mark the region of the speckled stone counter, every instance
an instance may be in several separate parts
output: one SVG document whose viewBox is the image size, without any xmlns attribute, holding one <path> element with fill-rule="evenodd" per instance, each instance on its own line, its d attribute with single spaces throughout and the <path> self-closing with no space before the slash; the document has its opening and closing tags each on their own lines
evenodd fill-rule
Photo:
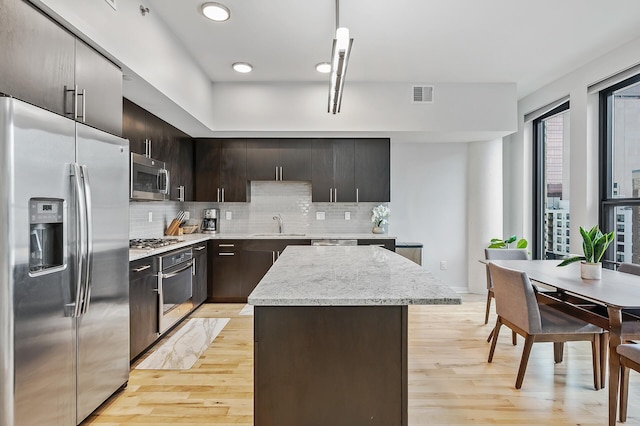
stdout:
<svg viewBox="0 0 640 426">
<path fill-rule="evenodd" d="M 248 299 L 250 305 L 284 306 L 345 306 L 433 304 L 460 304 L 460 297 L 449 287 L 420 266 L 393 252 L 375 246 L 350 246 L 346 247 L 332 246 L 289 246 L 263 278 Z"/>
<path fill-rule="evenodd" d="M 407 364 L 408 304 L 459 304 L 461 298 L 446 285 L 418 265 L 403 257 L 379 247 L 365 246 L 288 246 L 248 298 L 254 307 L 254 424 L 283 426 L 316 425 L 408 425 L 408 369 Z"/>
</svg>

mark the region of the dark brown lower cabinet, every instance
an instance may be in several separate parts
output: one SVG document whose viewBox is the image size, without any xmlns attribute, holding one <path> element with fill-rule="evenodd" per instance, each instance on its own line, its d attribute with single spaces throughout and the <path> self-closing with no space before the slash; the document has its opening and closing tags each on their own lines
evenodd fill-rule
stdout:
<svg viewBox="0 0 640 426">
<path fill-rule="evenodd" d="M 211 246 L 209 252 L 209 284 L 208 297 L 213 302 L 246 302 L 248 296 L 273 264 L 288 245 L 310 245 L 310 240 L 304 239 L 248 239 L 246 240 L 214 240 L 210 241 Z"/>
<path fill-rule="evenodd" d="M 194 262 L 195 263 L 194 272 L 192 279 L 193 294 L 192 298 L 194 309 L 207 300 L 207 265 L 208 261 L 207 256 L 207 243 L 206 241 L 200 244 L 197 244 L 192 247 Z"/>
<path fill-rule="evenodd" d="M 358 245 L 369 245 L 380 246 L 392 251 L 395 251 L 395 239 L 359 239 L 358 241 Z"/>
<path fill-rule="evenodd" d="M 269 426 L 381 425 L 390 426 L 407 424 L 407 306 L 256 306 L 254 315 L 254 410 L 254 425 Z"/>
<path fill-rule="evenodd" d="M 130 300 L 130 359 L 132 360 L 142 353 L 145 349 L 154 343 L 158 337 L 158 305 L 157 280 L 153 266 L 154 256 L 130 262 L 129 278 L 130 290 L 129 296 Z"/>
<path fill-rule="evenodd" d="M 209 249 L 208 292 L 209 299 L 214 302 L 243 302 L 242 290 L 245 273 L 244 268 L 244 255 L 242 250 L 243 240 L 213 240 Z"/>
</svg>

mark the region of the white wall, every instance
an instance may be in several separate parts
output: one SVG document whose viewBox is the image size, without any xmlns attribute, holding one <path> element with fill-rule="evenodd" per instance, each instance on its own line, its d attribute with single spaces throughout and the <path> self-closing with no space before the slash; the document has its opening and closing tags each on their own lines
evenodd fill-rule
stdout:
<svg viewBox="0 0 640 426">
<path fill-rule="evenodd" d="M 531 123 L 524 123 L 524 115 L 564 97 L 570 95 L 570 120 L 571 124 L 570 149 L 571 236 L 579 236 L 578 226 L 590 226 L 598 223 L 598 94 L 587 94 L 587 87 L 639 63 L 640 39 L 636 39 L 577 69 L 526 97 L 518 102 L 518 132 L 504 139 L 505 203 L 504 207 L 505 223 L 505 234 L 518 234 L 530 238 L 532 223 L 531 215 L 532 207 L 532 166 Z M 580 238 L 572 238 L 570 250 L 576 254 L 582 251 Z"/>
<path fill-rule="evenodd" d="M 423 243 L 423 266 L 455 289 L 467 291 L 467 167 L 469 144 L 463 143 L 435 143 L 431 144 L 417 143 L 397 143 L 391 142 L 391 214 L 389 228 L 389 234 L 397 236 L 398 241 L 417 242 Z M 447 269 L 441 271 L 438 263 L 442 260 L 447 261 Z"/>
</svg>

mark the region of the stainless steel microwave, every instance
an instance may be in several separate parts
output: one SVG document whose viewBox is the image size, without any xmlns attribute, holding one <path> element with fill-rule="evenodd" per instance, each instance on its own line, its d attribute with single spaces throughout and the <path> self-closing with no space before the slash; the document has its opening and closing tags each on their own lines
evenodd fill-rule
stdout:
<svg viewBox="0 0 640 426">
<path fill-rule="evenodd" d="M 170 178 L 169 171 L 167 170 L 164 162 L 152 159 L 136 153 L 131 153 L 130 182 L 130 198 L 133 200 L 162 200 L 169 199 Z"/>
</svg>

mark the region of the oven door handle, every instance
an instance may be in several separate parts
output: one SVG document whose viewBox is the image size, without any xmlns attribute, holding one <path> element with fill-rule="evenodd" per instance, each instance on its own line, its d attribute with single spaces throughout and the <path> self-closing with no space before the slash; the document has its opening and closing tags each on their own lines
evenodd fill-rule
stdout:
<svg viewBox="0 0 640 426">
<path fill-rule="evenodd" d="M 168 274 L 161 274 L 162 279 L 169 279 L 174 277 L 186 270 L 191 268 L 193 264 L 193 261 L 189 261 L 184 267 L 178 270 Z"/>
</svg>

